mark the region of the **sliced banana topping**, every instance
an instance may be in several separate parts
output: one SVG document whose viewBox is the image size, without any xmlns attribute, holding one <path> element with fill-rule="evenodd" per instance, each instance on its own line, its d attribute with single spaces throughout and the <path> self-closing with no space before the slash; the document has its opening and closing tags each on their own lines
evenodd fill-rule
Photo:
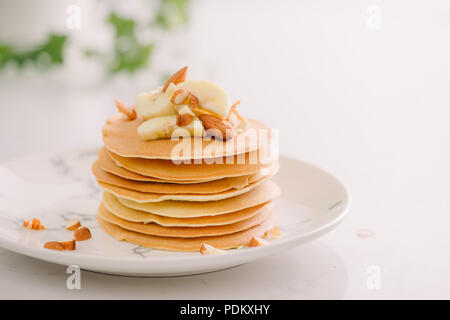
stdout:
<svg viewBox="0 0 450 320">
<path fill-rule="evenodd" d="M 165 116 L 162 116 L 150 119 L 144 122 L 139 126 L 137 130 L 140 137 L 144 140 L 153 140 L 165 138 L 170 138 L 173 131 L 176 126 L 177 115 L 169 115 Z"/>
<path fill-rule="evenodd" d="M 182 107 L 178 110 L 178 114 L 182 115 L 185 114 L 189 114 L 195 117 L 194 111 L 193 113 L 189 106 L 185 105 L 181 105 L 180 107 Z"/>
<path fill-rule="evenodd" d="M 173 132 L 172 133 L 171 138 L 186 137 L 192 136 L 196 137 L 200 137 L 204 136 L 205 132 L 204 128 L 200 120 L 198 119 L 194 119 L 189 125 L 181 127 L 177 126 L 175 127 Z"/>
<path fill-rule="evenodd" d="M 135 110 L 138 115 L 145 120 L 138 128 L 138 133 L 142 140 L 152 140 L 174 137 L 184 137 L 191 136 L 200 137 L 205 135 L 205 129 L 217 129 L 221 131 L 226 128 L 236 129 L 240 131 L 245 131 L 247 124 L 247 120 L 239 116 L 235 110 L 236 104 L 229 107 L 227 93 L 214 82 L 203 80 L 186 79 L 187 66 L 177 72 L 166 82 L 165 86 L 154 91 L 139 94 L 136 101 Z M 224 135 L 223 139 L 230 139 L 230 135 Z"/>
<path fill-rule="evenodd" d="M 171 101 L 171 94 L 176 90 L 176 86 L 171 83 L 164 94 L 162 91 L 155 91 L 148 93 L 143 93 L 139 94 L 136 103 L 135 109 L 138 115 L 142 117 L 147 120 L 158 117 L 167 115 L 176 114 L 176 112 Z"/>
<path fill-rule="evenodd" d="M 225 91 L 215 83 L 210 81 L 204 80 L 198 80 L 188 79 L 178 85 L 179 88 L 184 88 L 188 90 L 194 94 L 198 99 L 200 104 L 203 108 L 211 111 L 219 115 L 224 118 L 226 117 L 229 111 L 230 107 L 228 103 L 228 97 Z"/>
</svg>

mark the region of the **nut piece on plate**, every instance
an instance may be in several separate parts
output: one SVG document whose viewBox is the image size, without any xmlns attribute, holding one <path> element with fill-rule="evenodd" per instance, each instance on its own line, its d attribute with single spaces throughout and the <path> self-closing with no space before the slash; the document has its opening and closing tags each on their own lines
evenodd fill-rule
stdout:
<svg viewBox="0 0 450 320">
<path fill-rule="evenodd" d="M 216 248 L 208 244 L 204 243 L 203 243 L 200 248 L 200 252 L 202 255 L 206 255 L 219 254 L 226 253 L 226 251 L 221 249 Z"/>
<path fill-rule="evenodd" d="M 127 107 L 116 99 L 114 99 L 115 104 L 119 112 L 126 115 L 130 121 L 136 119 L 137 115 L 135 110 L 133 106 L 131 107 Z"/>
<path fill-rule="evenodd" d="M 259 237 L 252 237 L 248 245 L 250 247 L 254 247 L 267 245 L 268 243 L 267 241 Z"/>
<path fill-rule="evenodd" d="M 77 241 L 82 241 L 87 240 L 91 238 L 91 234 L 88 228 L 86 227 L 81 227 L 77 229 L 74 234 L 74 239 Z"/>
<path fill-rule="evenodd" d="M 62 241 L 64 242 L 54 241 L 46 242 L 43 247 L 47 249 L 62 251 L 65 250 L 70 250 L 72 251 L 76 249 L 76 242 L 75 240 L 72 240 L 68 241 Z"/>
<path fill-rule="evenodd" d="M 225 120 L 213 115 L 203 114 L 199 114 L 199 118 L 203 125 L 205 130 L 209 130 L 208 134 L 217 138 L 220 138 L 224 140 L 227 140 L 233 137 L 233 133 L 234 129 L 231 123 Z"/>
<path fill-rule="evenodd" d="M 81 224 L 78 219 L 71 219 L 66 222 L 66 230 L 73 231 L 77 229 L 81 226 Z"/>
<path fill-rule="evenodd" d="M 280 237 L 281 236 L 281 232 L 279 228 L 277 227 L 275 227 L 265 232 L 264 237 L 264 238 L 271 239 L 275 239 Z"/>
<path fill-rule="evenodd" d="M 45 227 L 38 219 L 34 218 L 31 220 L 24 220 L 23 225 L 23 227 L 32 230 L 44 230 L 45 228 Z"/>
<path fill-rule="evenodd" d="M 43 247 L 47 249 L 62 251 L 65 250 L 63 246 L 60 242 L 56 241 L 49 241 L 51 242 L 46 242 Z"/>
<path fill-rule="evenodd" d="M 76 242 L 75 240 L 72 240 L 68 241 L 60 242 L 61 246 L 65 249 L 63 250 L 75 250 L 76 248 Z"/>
</svg>

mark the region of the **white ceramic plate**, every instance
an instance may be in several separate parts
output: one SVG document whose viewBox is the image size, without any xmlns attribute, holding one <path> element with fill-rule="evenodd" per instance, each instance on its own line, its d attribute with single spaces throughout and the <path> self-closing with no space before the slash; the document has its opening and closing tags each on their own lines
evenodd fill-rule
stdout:
<svg viewBox="0 0 450 320">
<path fill-rule="evenodd" d="M 154 250 L 115 240 L 107 234 L 96 223 L 96 213 L 101 197 L 101 192 L 92 176 L 90 167 L 96 156 L 96 150 L 80 150 L 54 154 L 39 154 L 14 160 L 0 166 L 0 246 L 9 250 L 43 260 L 64 265 L 78 265 L 83 269 L 106 273 L 139 276 L 165 276 L 194 274 L 230 268 L 301 244 L 318 237 L 334 228 L 342 219 L 350 207 L 350 194 L 342 183 L 329 173 L 298 160 L 280 157 L 280 171 L 274 179 L 282 189 L 282 197 L 276 201 L 275 209 L 278 214 L 279 227 L 283 236 L 262 247 L 233 250 L 221 255 L 203 256 L 199 253 L 183 253 Z M 91 240 L 78 242 L 76 251 L 54 251 L 41 248 L 46 241 L 71 240 L 73 233 L 65 230 L 65 221 L 72 218 L 77 218 L 92 230 L 93 236 Z M 39 218 L 48 228 L 44 231 L 27 230 L 22 227 L 23 219 Z"/>
</svg>

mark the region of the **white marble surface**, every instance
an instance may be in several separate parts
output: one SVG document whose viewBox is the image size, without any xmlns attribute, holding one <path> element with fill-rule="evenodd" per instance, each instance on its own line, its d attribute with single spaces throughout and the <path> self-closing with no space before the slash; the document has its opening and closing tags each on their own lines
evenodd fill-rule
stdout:
<svg viewBox="0 0 450 320">
<path fill-rule="evenodd" d="M 65 284 L 67 276 L 63 267 L 42 262 L 0 249 L 0 298 L 36 298 L 39 291 L 39 298 L 283 298 L 291 299 L 304 298 L 370 299 L 391 298 L 450 298 L 450 264 L 448 226 L 450 222 L 450 150 L 449 107 L 450 43 L 446 40 L 450 30 L 450 3 L 446 1 L 375 1 L 381 10 L 381 26 L 376 31 L 366 28 L 368 2 L 350 1 L 345 5 L 323 0 L 296 2 L 277 7 L 267 2 L 257 6 L 235 2 L 199 2 L 193 13 L 195 18 L 185 36 L 197 45 L 182 56 L 196 77 L 208 77 L 221 83 L 235 97 L 241 97 L 243 113 L 255 116 L 281 130 L 281 152 L 315 163 L 332 171 L 346 182 L 353 194 L 353 207 L 347 219 L 335 230 L 317 241 L 257 262 L 220 272 L 188 277 L 149 279 L 126 278 L 82 272 L 82 290 L 67 290 Z M 137 91 L 146 89 L 141 79 L 138 85 L 112 84 L 83 83 L 65 75 L 51 75 L 40 82 L 38 75 L 30 73 L 24 76 L 0 75 L 1 114 L 0 121 L 1 162 L 37 151 L 100 144 L 100 126 L 111 111 L 111 96 L 131 101 Z M 380 287 L 373 291 L 367 284 L 369 266 L 378 266 L 380 273 Z M 361 238 L 361 230 L 370 230 L 371 236 Z"/>
</svg>

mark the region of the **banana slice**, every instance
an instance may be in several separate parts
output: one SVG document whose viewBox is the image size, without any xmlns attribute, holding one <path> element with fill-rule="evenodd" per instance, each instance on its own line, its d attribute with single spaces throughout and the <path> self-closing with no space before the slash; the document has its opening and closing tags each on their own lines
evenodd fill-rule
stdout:
<svg viewBox="0 0 450 320">
<path fill-rule="evenodd" d="M 154 140 L 162 138 L 170 138 L 173 131 L 176 126 L 176 122 L 177 116 L 175 115 L 166 115 L 168 116 L 163 116 L 150 119 L 144 122 L 139 126 L 137 130 L 139 135 L 142 140 Z"/>
<path fill-rule="evenodd" d="M 201 122 L 198 118 L 194 119 L 189 125 L 182 127 L 176 126 L 177 116 L 175 115 L 170 115 L 166 116 L 163 116 L 150 119 L 144 122 L 139 126 L 137 130 L 139 135 L 142 140 L 152 140 L 168 138 L 175 137 L 190 137 L 188 136 L 202 137 L 205 131 L 203 126 Z"/>
<path fill-rule="evenodd" d="M 228 98 L 226 93 L 223 89 L 213 82 L 204 80 L 199 80 L 187 79 L 185 82 L 178 84 L 177 88 L 184 88 L 191 91 L 199 100 L 201 106 L 206 109 L 211 111 L 225 118 L 229 111 L 230 107 L 228 103 Z"/>
<path fill-rule="evenodd" d="M 170 100 L 173 94 L 177 90 L 177 86 L 171 83 L 165 92 L 163 92 L 160 90 L 153 91 L 149 93 L 142 93 L 138 95 L 135 107 L 136 112 L 146 120 L 162 116 L 176 114 L 176 111 L 173 106 L 174 106 Z"/>
<path fill-rule="evenodd" d="M 201 137 L 204 135 L 205 131 L 203 126 L 201 122 L 198 118 L 195 118 L 189 125 L 182 127 L 176 126 L 173 131 L 171 135 L 172 138 L 185 137 L 191 137 L 189 136 L 197 137 Z"/>
<path fill-rule="evenodd" d="M 195 115 L 187 105 L 181 105 L 181 106 L 178 111 L 178 114 L 182 115 L 185 114 L 189 114 L 195 117 Z"/>
</svg>

